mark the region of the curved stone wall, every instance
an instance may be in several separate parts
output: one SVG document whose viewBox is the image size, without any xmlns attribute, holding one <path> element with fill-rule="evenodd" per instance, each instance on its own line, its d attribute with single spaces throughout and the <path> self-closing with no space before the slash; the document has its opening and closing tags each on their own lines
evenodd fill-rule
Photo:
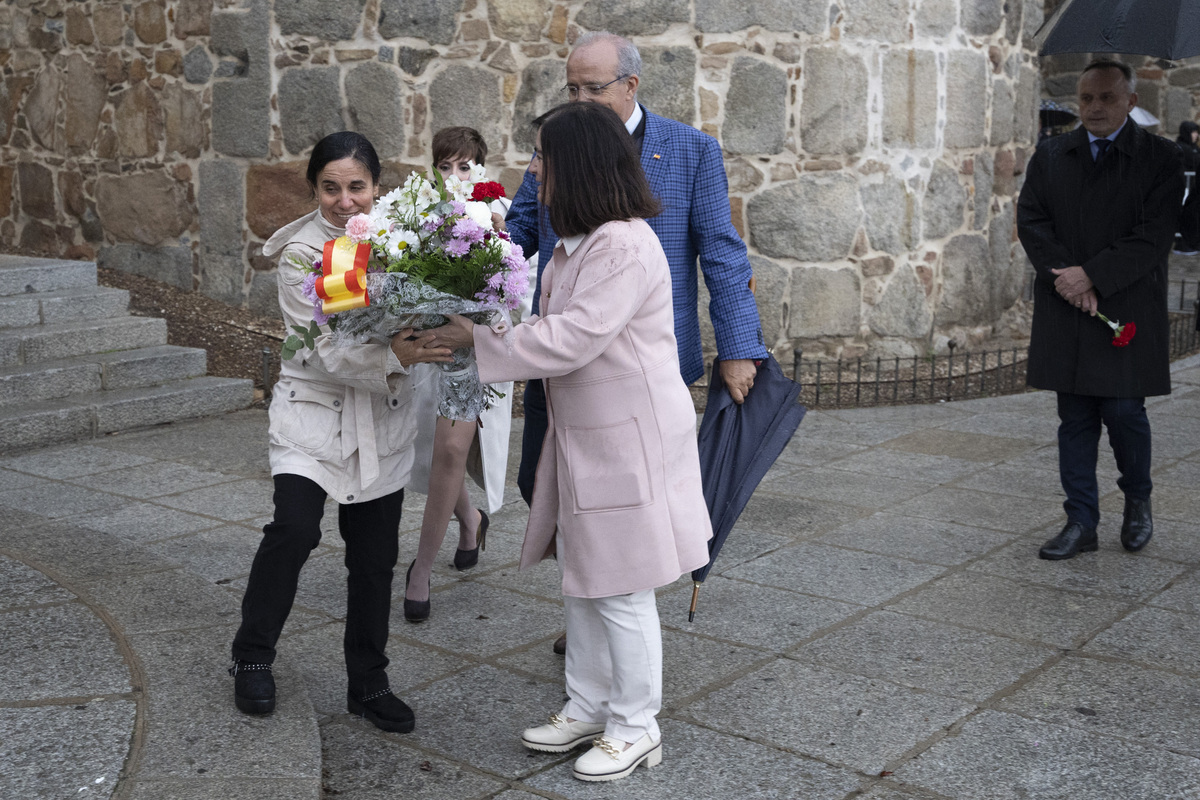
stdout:
<svg viewBox="0 0 1200 800">
<path fill-rule="evenodd" d="M 1041 79 L 1028 40 L 1043 18 L 1040 0 L 345 0 L 132 0 L 6 0 L 0 7 L 0 246 L 4 251 L 85 257 L 268 312 L 274 305 L 274 266 L 261 256 L 261 244 L 276 227 L 311 207 L 302 173 L 308 150 L 322 135 L 347 126 L 368 134 L 387 163 L 385 182 L 394 185 L 410 169 L 425 166 L 434 129 L 464 123 L 481 129 L 493 150 L 488 165 L 512 192 L 520 179 L 531 143 L 528 121 L 559 100 L 568 45 L 584 30 L 607 29 L 633 37 L 644 54 L 641 100 L 653 110 L 697 126 L 719 139 L 725 149 L 734 223 L 750 245 L 765 333 L 784 357 L 792 346 L 830 353 L 922 353 L 949 335 L 962 341 L 986 336 L 1020 291 L 1024 266 L 1014 235 L 1013 201 L 1034 136 Z"/>
</svg>

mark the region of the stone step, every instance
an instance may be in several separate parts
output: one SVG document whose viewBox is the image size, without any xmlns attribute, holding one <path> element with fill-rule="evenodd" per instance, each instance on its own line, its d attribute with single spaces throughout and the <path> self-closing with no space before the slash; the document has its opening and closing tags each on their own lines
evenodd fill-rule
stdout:
<svg viewBox="0 0 1200 800">
<path fill-rule="evenodd" d="M 168 382 L 157 386 L 89 392 L 61 399 L 0 408 L 0 430 L 4 431 L 0 452 L 5 452 L 100 436 L 109 433 L 227 412 L 247 407 L 253 399 L 253 382 L 249 380 L 209 377 L 198 377 Z"/>
<path fill-rule="evenodd" d="M 132 349 L 167 344 L 167 322 L 161 318 L 119 317 L 42 325 L 0 331 L 0 368 L 73 357 L 86 354 Z"/>
<path fill-rule="evenodd" d="M 159 385 L 170 381 L 203 376 L 206 370 L 206 354 L 203 349 L 161 345 L 152 347 L 93 354 L 71 358 L 0 368 L 0 407 L 66 397 L 77 394 Z"/>
<path fill-rule="evenodd" d="M 91 286 L 48 292 L 37 292 L 0 298 L 0 329 L 37 325 L 63 323 L 81 320 L 109 318 L 126 315 L 130 296 L 127 290 L 107 287 Z"/>
<path fill-rule="evenodd" d="M 0 296 L 10 296 L 85 287 L 97 285 L 97 268 L 94 262 L 75 261 L 7 255 L 0 255 Z"/>
</svg>

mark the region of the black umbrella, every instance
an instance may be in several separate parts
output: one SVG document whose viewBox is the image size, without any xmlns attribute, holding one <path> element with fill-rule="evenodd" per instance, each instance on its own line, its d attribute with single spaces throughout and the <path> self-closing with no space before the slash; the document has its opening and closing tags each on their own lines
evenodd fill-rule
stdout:
<svg viewBox="0 0 1200 800">
<path fill-rule="evenodd" d="M 693 621 L 700 583 L 705 580 L 730 531 L 759 483 L 785 447 L 806 413 L 806 408 L 798 403 L 801 386 L 784 376 L 777 360 L 769 356 L 759 364 L 753 387 L 740 406 L 732 400 L 715 364 L 712 373 L 705 412 L 700 425 L 698 442 L 704 495 L 714 534 L 709 543 L 710 559 L 707 565 L 692 572 L 694 585 L 688 620 Z"/>
<path fill-rule="evenodd" d="M 1077 113 L 1067 105 L 1051 100 L 1042 100 L 1039 108 L 1040 123 L 1042 127 L 1056 127 L 1071 124 L 1078 119 Z"/>
<path fill-rule="evenodd" d="M 1060 53 L 1117 53 L 1146 55 L 1164 59 L 1177 60 L 1200 54 L 1200 0 L 1065 0 L 1033 36 L 1040 55 Z"/>
</svg>

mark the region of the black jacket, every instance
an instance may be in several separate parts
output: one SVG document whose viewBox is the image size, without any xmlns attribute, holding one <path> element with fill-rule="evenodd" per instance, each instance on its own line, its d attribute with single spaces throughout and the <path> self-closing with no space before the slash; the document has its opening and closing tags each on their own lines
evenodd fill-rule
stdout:
<svg viewBox="0 0 1200 800">
<path fill-rule="evenodd" d="M 1018 202 L 1018 236 L 1037 272 L 1027 383 L 1036 388 L 1103 397 L 1138 397 L 1170 393 L 1167 294 L 1167 259 L 1172 244 L 1183 191 L 1180 152 L 1175 142 L 1149 134 L 1129 119 L 1099 164 L 1093 161 L 1086 131 L 1082 128 L 1048 140 L 1034 152 Z M 1055 293 L 1052 268 L 1081 265 L 1097 288 L 1100 312 L 1115 321 L 1136 323 L 1137 333 L 1126 348 L 1112 347 L 1112 332 L 1103 322 L 1076 309 Z"/>
</svg>

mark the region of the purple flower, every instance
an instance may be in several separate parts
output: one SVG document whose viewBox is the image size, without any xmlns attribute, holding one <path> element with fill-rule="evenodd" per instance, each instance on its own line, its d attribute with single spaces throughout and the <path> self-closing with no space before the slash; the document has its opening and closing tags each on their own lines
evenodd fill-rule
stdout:
<svg viewBox="0 0 1200 800">
<path fill-rule="evenodd" d="M 461 215 L 465 213 L 466 207 L 464 202 L 454 200 L 456 201 L 451 201 L 451 206 L 455 215 Z"/>
<path fill-rule="evenodd" d="M 435 215 L 430 217 L 423 223 L 422 227 L 428 232 L 436 232 L 443 222 L 442 218 Z"/>
<path fill-rule="evenodd" d="M 482 241 L 484 237 L 484 233 L 483 229 L 468 217 L 462 217 L 455 222 L 452 230 L 452 234 L 471 243 L 476 243 Z"/>
<path fill-rule="evenodd" d="M 305 276 L 301 286 L 303 295 L 313 304 L 314 310 L 313 319 L 319 325 L 325 325 L 330 321 L 330 316 L 325 314 L 322 309 L 323 303 L 316 290 L 316 284 L 317 280 L 320 276 L 316 273 L 310 273 Z"/>
<path fill-rule="evenodd" d="M 452 239 L 443 246 L 446 253 L 452 256 L 459 257 L 465 256 L 470 251 L 470 244 L 464 240 L 458 239 Z"/>
<path fill-rule="evenodd" d="M 505 274 L 501 271 L 497 271 L 488 277 L 486 284 L 490 289 L 499 289 L 505 281 Z"/>
</svg>

